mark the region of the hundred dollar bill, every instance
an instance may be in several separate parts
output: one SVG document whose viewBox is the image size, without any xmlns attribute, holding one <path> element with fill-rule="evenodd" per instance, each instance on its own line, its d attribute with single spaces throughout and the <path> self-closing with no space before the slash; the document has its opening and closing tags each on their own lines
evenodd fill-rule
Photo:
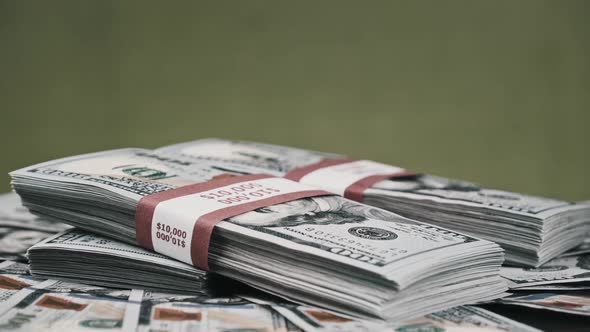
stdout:
<svg viewBox="0 0 590 332">
<path fill-rule="evenodd" d="M 209 284 L 209 275 L 203 271 L 189 265 L 141 248 L 91 233 L 77 229 L 69 229 L 31 247 L 27 254 L 30 260 L 32 274 L 41 278 L 54 278 L 58 279 L 117 288 L 136 288 L 147 289 L 164 292 L 182 292 L 190 294 L 206 293 L 211 291 Z"/>
<path fill-rule="evenodd" d="M 203 139 L 164 147 L 155 151 L 160 155 L 171 158 L 182 158 L 198 162 L 208 162 L 220 168 L 240 172 L 267 172 L 274 175 L 296 178 L 303 182 L 341 193 L 339 185 L 346 182 L 347 176 L 377 169 L 398 169 L 400 175 L 376 183 L 359 195 L 363 203 L 383 208 L 416 219 L 470 234 L 499 243 L 506 251 L 506 260 L 515 265 L 538 266 L 579 244 L 590 229 L 590 202 L 575 203 L 482 187 L 473 183 L 425 174 L 411 174 L 401 168 L 367 161 L 359 161 L 329 166 L 330 160 L 344 160 L 345 156 L 261 143 L 215 139 Z"/>
<path fill-rule="evenodd" d="M 539 286 L 565 286 L 576 287 L 569 283 L 586 283 L 590 282 L 590 254 L 585 255 L 558 257 L 543 265 L 537 268 L 524 268 L 503 266 L 500 271 L 501 275 L 508 280 L 509 287 L 512 289 L 544 289 Z"/>
<path fill-rule="evenodd" d="M 0 263 L 0 305 L 10 299 L 15 294 L 21 290 L 27 288 L 43 283 L 46 280 L 31 277 L 27 264 L 11 261 L 4 261 Z"/>
<path fill-rule="evenodd" d="M 274 304 L 272 308 L 307 332 L 343 332 L 347 331 L 368 332 L 382 331 L 397 332 L 426 331 L 489 331 L 536 332 L 540 330 L 507 318 L 484 309 L 472 306 L 461 306 L 434 313 L 415 319 L 392 324 L 377 321 L 363 320 L 322 309 L 308 306 L 283 304 Z"/>
<path fill-rule="evenodd" d="M 414 317 L 462 304 L 496 298 L 507 288 L 497 272 L 503 259 L 502 251 L 496 244 L 442 228 L 402 217 L 390 212 L 335 196 L 322 196 L 296 200 L 266 207 L 225 219 L 214 227 L 208 252 L 210 270 L 270 292 L 326 308 L 356 315 L 378 317 L 390 320 Z M 98 234 L 132 244 L 136 242 L 135 213 L 142 197 L 187 185 L 241 174 L 205 162 L 197 163 L 156 154 L 152 151 L 140 149 L 123 149 L 61 159 L 32 166 L 11 173 L 13 187 L 32 211 L 52 220 L 58 220 Z"/>
<path fill-rule="evenodd" d="M 590 254 L 590 236 L 589 234 L 586 238 L 580 245 L 565 253 L 561 256 L 578 256 L 584 254 Z"/>
<path fill-rule="evenodd" d="M 141 304 L 138 331 L 215 331 L 219 332 L 234 331 L 294 332 L 301 330 L 293 325 L 285 318 L 271 309 L 267 306 L 256 304 L 236 298 L 214 298 L 203 300 L 191 298 L 179 298 L 175 295 L 155 294 L 147 294 Z"/>
<path fill-rule="evenodd" d="M 403 332 L 408 331 L 497 331 L 526 332 L 540 332 L 540 330 L 507 318 L 487 310 L 472 306 L 462 306 L 449 309 L 428 315 L 418 319 L 403 323 L 395 328 L 394 331 Z"/>
<path fill-rule="evenodd" d="M 15 193 L 7 193 L 5 194 L 0 194 L 0 259 L 26 262 L 26 258 L 24 254 L 29 247 L 35 244 L 57 232 L 71 227 L 61 223 L 51 222 L 38 217 L 30 213 L 27 209 L 22 206 L 20 199 Z"/>
<path fill-rule="evenodd" d="M 48 221 L 30 213 L 25 207 L 23 207 L 19 196 L 13 192 L 0 194 L 0 227 L 3 227 L 26 230 L 33 230 L 50 233 L 56 233 L 72 227 L 65 224 Z"/>
<path fill-rule="evenodd" d="M 103 331 L 107 328 L 111 331 L 135 331 L 137 326 L 140 302 L 142 298 L 142 291 L 131 291 L 128 299 L 118 299 L 110 297 L 100 297 L 85 293 L 75 293 L 53 292 L 47 289 L 33 289 L 27 288 L 14 295 L 11 299 L 15 299 L 9 307 L 3 306 L 0 312 L 0 330 L 23 331 L 96 331 Z"/>
<path fill-rule="evenodd" d="M 503 298 L 497 301 L 503 304 L 518 305 L 538 309 L 548 310 L 570 314 L 586 316 L 590 316 L 590 292 L 586 291 L 577 291 L 575 292 L 562 292 L 558 293 L 552 292 L 533 293 L 523 294 L 514 294 L 508 297 Z"/>
</svg>

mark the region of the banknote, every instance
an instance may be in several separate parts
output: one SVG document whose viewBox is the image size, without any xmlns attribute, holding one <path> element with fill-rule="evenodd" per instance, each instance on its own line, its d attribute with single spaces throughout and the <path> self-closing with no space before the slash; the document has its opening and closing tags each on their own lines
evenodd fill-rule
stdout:
<svg viewBox="0 0 590 332">
<path fill-rule="evenodd" d="M 416 319 L 394 323 L 390 323 L 360 319 L 309 306 L 277 304 L 271 307 L 283 315 L 299 327 L 308 332 L 344 332 L 348 331 L 367 332 L 381 331 L 398 332 L 427 331 L 493 331 L 536 332 L 541 331 L 484 309 L 472 306 L 461 306 L 430 314 Z"/>
<path fill-rule="evenodd" d="M 301 330 L 268 306 L 257 305 L 238 297 L 215 297 L 203 294 L 178 294 L 107 288 L 63 281 L 29 278 L 26 264 L 14 262 L 0 264 L 0 277 L 4 285 L 11 285 L 11 294 L 4 294 L 8 298 L 0 303 L 0 330 L 23 331 L 97 331 L 101 330 L 118 331 L 263 331 L 276 331 L 297 332 Z M 9 272 L 19 277 L 7 282 L 2 278 Z"/>
<path fill-rule="evenodd" d="M 210 331 L 215 332 L 238 331 L 295 332 L 301 330 L 293 325 L 285 318 L 267 306 L 256 304 L 237 298 L 212 298 L 208 299 L 188 298 L 180 298 L 174 295 L 165 295 L 159 294 L 153 295 L 147 293 L 141 304 L 138 331 Z"/>
<path fill-rule="evenodd" d="M 537 268 L 527 268 L 503 266 L 500 271 L 501 275 L 508 280 L 510 289 L 518 289 L 525 288 L 532 289 L 532 287 L 544 286 L 561 284 L 564 286 L 576 287 L 569 283 L 590 283 L 590 254 L 575 256 L 564 256 L 556 258 Z"/>
<path fill-rule="evenodd" d="M 0 305 L 5 302 L 21 290 L 27 288 L 35 286 L 44 282 L 45 279 L 34 278 L 30 275 L 29 270 L 27 265 L 22 263 L 11 261 L 0 262 Z"/>
<path fill-rule="evenodd" d="M 120 288 L 138 288 L 166 292 L 202 293 L 212 291 L 209 286 L 209 274 L 192 266 L 153 252 L 109 238 L 77 229 L 69 229 L 30 247 L 28 251 L 31 273 L 39 278 L 52 278 L 102 286 Z M 67 256 L 67 260 L 62 259 Z"/>
<path fill-rule="evenodd" d="M 58 232 L 72 227 L 58 222 L 52 222 L 36 216 L 30 213 L 27 209 L 22 206 L 20 198 L 14 193 L 0 194 L 0 258 L 5 260 L 26 262 L 27 260 L 24 254 L 29 247 Z"/>
<path fill-rule="evenodd" d="M 403 322 L 393 330 L 397 332 L 416 331 L 488 331 L 540 332 L 540 330 L 494 313 L 488 310 L 473 306 L 462 306 L 438 312 L 407 322 Z"/>
<path fill-rule="evenodd" d="M 299 304 L 266 294 L 260 293 L 243 293 L 238 296 L 254 303 L 271 307 L 306 332 L 343 332 L 347 331 L 364 332 L 385 331 L 389 332 L 456 331 L 512 331 L 525 332 L 540 331 L 534 328 L 481 308 L 473 306 L 460 306 L 437 312 L 410 320 L 404 320 L 397 322 L 388 322 L 380 320 L 371 320 L 363 319 L 312 306 Z"/>
<path fill-rule="evenodd" d="M 576 256 L 584 254 L 590 254 L 590 235 L 588 235 L 586 239 L 578 246 L 563 254 L 562 256 Z"/>
<path fill-rule="evenodd" d="M 55 292 L 41 288 L 26 288 L 21 290 L 10 299 L 10 306 L 3 306 L 0 311 L 0 330 L 23 331 L 30 331 L 34 330 L 41 331 L 103 331 L 107 328 L 111 331 L 136 331 L 139 309 L 143 291 L 132 291 L 127 299 L 120 299 L 97 296 L 91 294 L 78 292 L 73 293 Z"/>
<path fill-rule="evenodd" d="M 51 221 L 38 217 L 31 213 L 22 205 L 20 197 L 14 192 L 0 194 L 0 228 L 12 228 L 22 230 L 32 230 L 49 233 L 56 233 L 72 227 L 65 224 Z"/>
<path fill-rule="evenodd" d="M 524 294 L 515 294 L 511 296 L 500 299 L 499 302 L 505 304 L 524 306 L 537 309 L 541 309 L 583 316 L 590 316 L 590 291 L 577 291 L 575 292 L 536 292 Z"/>
<path fill-rule="evenodd" d="M 348 313 L 377 316 L 394 320 L 403 317 L 412 317 L 458 305 L 498 297 L 506 288 L 497 272 L 503 259 L 502 250 L 495 244 L 443 228 L 402 217 L 393 213 L 333 195 L 325 195 L 300 199 L 272 205 L 229 217 L 215 225 L 208 251 L 210 270 L 272 293 Z M 214 179 L 224 179 L 241 175 L 205 162 L 197 164 L 189 161 L 162 156 L 144 149 L 123 149 L 61 159 L 28 167 L 11 173 L 13 186 L 29 209 L 49 219 L 57 219 L 91 232 L 132 244 L 137 240 L 135 215 L 140 200 L 148 195 Z M 172 232 L 176 226 L 159 222 L 151 224 L 153 236 L 169 236 L 181 244 Z M 171 222 L 195 206 L 184 205 L 172 212 Z M 175 248 L 165 255 L 173 257 L 179 249 Z M 181 217 L 194 221 L 193 215 Z M 170 234 L 163 231 L 168 226 Z"/>
<path fill-rule="evenodd" d="M 177 144 L 160 148 L 156 152 L 163 155 L 178 156 L 207 161 L 221 165 L 227 165 L 229 169 L 240 171 L 258 171 L 262 169 L 277 175 L 282 175 L 294 169 L 318 162 L 323 159 L 334 158 L 346 158 L 341 155 L 255 142 L 223 140 L 212 138 Z M 395 192 L 426 196 L 435 199 L 447 199 L 452 200 L 454 204 L 464 205 L 480 204 L 494 210 L 502 210 L 534 217 L 549 210 L 563 208 L 572 204 L 568 202 L 490 189 L 486 189 L 467 181 L 448 179 L 436 176 L 421 175 L 416 177 L 388 180 L 377 183 L 374 188 Z"/>
<path fill-rule="evenodd" d="M 526 286 L 514 289 L 520 291 L 562 291 L 585 290 L 590 290 L 590 282 L 577 282 L 575 283 L 555 284 L 551 284 L 531 286 Z"/>
<path fill-rule="evenodd" d="M 340 186 L 351 172 L 361 172 L 360 164 L 365 163 L 369 169 L 392 168 L 404 171 L 399 175 L 374 183 L 360 194 L 353 195 L 360 201 L 395 212 L 414 219 L 420 220 L 470 234 L 499 243 L 506 251 L 506 260 L 513 264 L 529 266 L 538 266 L 579 244 L 582 240 L 584 233 L 590 231 L 590 203 L 577 203 L 488 188 L 469 182 L 413 172 L 408 172 L 397 166 L 385 165 L 369 161 L 353 161 L 335 166 L 333 160 L 346 162 L 347 158 L 343 156 L 282 146 L 252 142 L 217 139 L 204 139 L 164 147 L 156 150 L 157 154 L 170 158 L 181 158 L 195 162 L 209 162 L 219 168 L 240 172 L 266 172 L 280 176 L 284 176 L 331 191 L 346 195 L 346 191 L 339 190 Z"/>
</svg>

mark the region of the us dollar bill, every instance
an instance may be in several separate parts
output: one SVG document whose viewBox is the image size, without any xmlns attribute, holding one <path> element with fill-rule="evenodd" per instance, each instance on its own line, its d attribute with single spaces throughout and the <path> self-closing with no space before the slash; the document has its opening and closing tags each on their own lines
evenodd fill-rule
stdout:
<svg viewBox="0 0 590 332">
<path fill-rule="evenodd" d="M 167 156 L 176 157 L 184 157 L 189 159 L 206 161 L 219 165 L 224 165 L 231 170 L 246 172 L 266 171 L 272 174 L 281 176 L 294 169 L 316 163 L 323 159 L 338 159 L 346 157 L 341 155 L 262 143 L 254 142 L 225 140 L 212 138 L 177 144 L 156 149 L 156 153 Z M 490 209 L 507 211 L 513 213 L 535 216 L 554 209 L 564 208 L 574 203 L 497 190 L 483 188 L 473 183 L 465 181 L 448 179 L 429 175 L 420 175 L 415 177 L 395 179 L 379 182 L 374 188 L 383 190 L 401 195 L 420 195 L 436 201 L 442 199 L 451 200 L 454 204 L 471 206 L 476 205 L 485 206 Z"/>
<path fill-rule="evenodd" d="M 548 291 L 546 292 L 537 292 L 521 294 L 514 294 L 508 297 L 503 298 L 497 301 L 504 304 L 517 305 L 532 308 L 552 311 L 584 316 L 590 316 L 590 292 L 586 291 L 564 292 L 554 292 Z"/>
<path fill-rule="evenodd" d="M 56 233 L 72 227 L 62 223 L 54 222 L 39 217 L 33 214 L 26 208 L 22 204 L 20 197 L 14 192 L 0 194 L 0 228 L 12 228 L 22 230 L 31 230 L 49 233 Z"/>
<path fill-rule="evenodd" d="M 61 292 L 54 292 L 48 289 L 28 288 L 20 291 L 12 297 L 13 301 L 9 307 L 3 306 L 0 315 L 0 329 L 15 331 L 77 331 L 81 330 L 88 331 L 103 331 L 107 329 L 111 331 L 122 331 L 129 332 L 136 331 L 140 304 L 137 300 L 141 301 L 142 291 L 131 291 L 128 299 L 119 299 L 108 297 L 96 296 L 88 293 L 76 292 L 69 293 Z"/>
<path fill-rule="evenodd" d="M 271 307 L 300 328 L 307 332 L 343 332 L 347 331 L 364 332 L 386 331 L 391 332 L 456 331 L 497 331 L 536 332 L 540 330 L 476 306 L 459 306 L 440 311 L 414 319 L 395 322 L 390 322 L 379 320 L 367 320 L 312 306 L 294 303 L 262 293 L 242 293 L 238 296 L 254 303 Z M 511 295 L 506 292 L 506 296 Z"/>
<path fill-rule="evenodd" d="M 4 261 L 0 263 L 0 305 L 10 299 L 15 294 L 23 289 L 35 286 L 44 282 L 45 279 L 32 278 L 29 272 L 28 266 L 29 265 L 13 261 Z"/>
<path fill-rule="evenodd" d="M 27 260 L 24 254 L 29 247 L 58 232 L 72 227 L 58 222 L 52 222 L 36 216 L 30 213 L 26 208 L 22 206 L 20 199 L 16 193 L 10 193 L 0 194 L 0 259 L 25 262 Z"/>
<path fill-rule="evenodd" d="M 109 287 L 124 288 L 138 288 L 171 292 L 204 293 L 210 291 L 208 286 L 209 280 L 208 274 L 192 266 L 144 249 L 78 229 L 69 229 L 31 247 L 28 251 L 32 275 L 43 278 L 55 278 L 82 283 L 87 283 Z M 62 260 L 64 256 L 68 257 L 67 261 Z"/>
<path fill-rule="evenodd" d="M 370 332 L 379 331 L 400 332 L 423 331 L 489 331 L 538 332 L 539 330 L 484 309 L 472 306 L 461 306 L 430 314 L 416 319 L 390 324 L 383 322 L 367 320 L 362 320 L 323 309 L 307 306 L 297 305 L 275 304 L 272 308 L 283 315 L 306 332 L 343 332 L 347 331 Z"/>
<path fill-rule="evenodd" d="M 578 246 L 563 254 L 562 256 L 577 256 L 585 254 L 590 254 L 590 233 L 583 242 Z"/>
<path fill-rule="evenodd" d="M 381 181 L 364 191 L 362 199 L 363 203 L 386 209 L 408 217 L 463 232 L 499 243 L 505 250 L 507 261 L 515 265 L 538 266 L 574 247 L 582 241 L 586 232 L 590 231 L 590 204 L 586 202 L 577 203 L 483 187 L 474 183 L 426 174 L 416 174 L 396 177 Z M 211 163 L 221 168 L 238 172 L 265 172 L 281 176 L 300 167 L 309 166 L 327 158 L 343 159 L 342 156 L 288 147 L 260 143 L 217 139 L 203 139 L 164 147 L 156 150 L 157 154 L 170 158 L 183 158 L 190 161 Z M 318 186 L 330 191 L 330 181 L 319 181 Z"/>
<path fill-rule="evenodd" d="M 590 254 L 575 256 L 564 256 L 556 258 L 545 264 L 537 268 L 527 268 L 503 266 L 500 271 L 501 275 L 508 280 L 510 289 L 545 289 L 549 286 L 555 287 L 559 285 L 566 287 L 571 283 L 575 283 L 590 282 Z M 572 285 L 569 287 L 576 287 Z M 581 287 L 588 287 L 587 285 Z"/>
<path fill-rule="evenodd" d="M 497 272 L 503 257 L 501 249 L 495 244 L 443 228 L 408 219 L 387 211 L 334 196 L 322 196 L 270 206 L 227 219 L 217 224 L 209 250 L 210 266 L 213 271 L 271 292 L 348 312 L 382 316 L 394 320 L 398 315 L 408 317 L 465 303 L 497 297 L 506 287 Z M 32 166 L 11 173 L 13 186 L 31 210 L 50 219 L 62 220 L 74 226 L 131 244 L 135 242 L 135 213 L 139 200 L 146 195 L 216 178 L 241 174 L 205 162 L 196 164 L 180 158 L 173 158 L 142 149 L 124 149 L 67 158 Z M 428 284 L 429 305 L 411 306 L 405 304 L 421 301 L 425 292 L 413 292 Z M 404 312 L 404 308 L 411 308 L 412 312 Z M 384 303 L 389 303 L 388 309 L 383 308 Z"/>
<path fill-rule="evenodd" d="M 185 298 L 174 295 L 147 293 L 142 302 L 138 326 L 138 331 L 216 331 L 220 332 L 227 331 L 257 331 L 280 332 L 302 331 L 293 325 L 285 318 L 267 306 L 256 304 L 237 298 Z"/>
</svg>

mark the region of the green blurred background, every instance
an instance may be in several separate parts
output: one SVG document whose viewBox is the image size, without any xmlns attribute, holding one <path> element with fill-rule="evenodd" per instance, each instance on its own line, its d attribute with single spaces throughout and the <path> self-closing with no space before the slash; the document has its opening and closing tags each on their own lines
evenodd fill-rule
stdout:
<svg viewBox="0 0 590 332">
<path fill-rule="evenodd" d="M 262 141 L 337 152 L 396 164 L 415 170 L 475 181 L 490 186 L 571 200 L 590 199 L 590 130 L 590 1 L 299 1 L 295 2 L 257 1 L 174 2 L 168 1 L 0 1 L 0 174 L 29 164 L 68 155 L 127 146 L 152 147 L 209 136 Z M 8 176 L 3 175 L 0 190 L 9 190 Z"/>
</svg>

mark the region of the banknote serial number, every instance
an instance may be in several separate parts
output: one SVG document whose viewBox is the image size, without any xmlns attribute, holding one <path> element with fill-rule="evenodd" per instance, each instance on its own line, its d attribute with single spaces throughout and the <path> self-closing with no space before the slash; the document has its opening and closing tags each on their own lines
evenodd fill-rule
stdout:
<svg viewBox="0 0 590 332">
<path fill-rule="evenodd" d="M 177 228 L 158 222 L 157 225 L 156 238 L 163 241 L 167 242 L 180 247 L 185 248 L 187 243 L 185 241 L 187 236 L 187 232 Z"/>
<path fill-rule="evenodd" d="M 250 183 L 246 182 L 238 185 L 223 189 L 209 191 L 200 195 L 201 198 L 215 200 L 220 203 L 229 205 L 230 204 L 238 203 L 248 201 L 254 199 L 259 199 L 280 192 L 280 189 L 270 187 L 255 183 Z"/>
</svg>

